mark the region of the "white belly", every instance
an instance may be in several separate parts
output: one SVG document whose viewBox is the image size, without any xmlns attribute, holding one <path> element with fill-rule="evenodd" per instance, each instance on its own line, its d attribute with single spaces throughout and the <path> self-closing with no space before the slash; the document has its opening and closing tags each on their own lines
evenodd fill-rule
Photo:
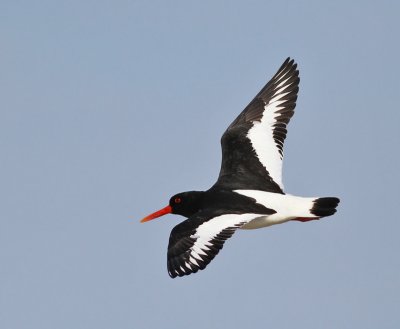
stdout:
<svg viewBox="0 0 400 329">
<path fill-rule="evenodd" d="M 299 217 L 316 217 L 310 213 L 310 209 L 312 208 L 315 197 L 311 198 L 307 198 L 284 194 L 280 194 L 262 191 L 252 190 L 235 190 L 234 192 L 250 197 L 256 200 L 256 202 L 276 211 L 276 213 L 269 215 L 260 215 L 241 227 L 243 229 L 253 229 L 265 227 L 286 222 Z"/>
<path fill-rule="evenodd" d="M 288 221 L 294 218 L 295 217 L 289 217 L 276 216 L 279 214 L 272 214 L 274 215 L 269 215 L 257 217 L 241 227 L 241 229 L 254 229 L 271 226 L 271 225 L 280 224 Z"/>
</svg>

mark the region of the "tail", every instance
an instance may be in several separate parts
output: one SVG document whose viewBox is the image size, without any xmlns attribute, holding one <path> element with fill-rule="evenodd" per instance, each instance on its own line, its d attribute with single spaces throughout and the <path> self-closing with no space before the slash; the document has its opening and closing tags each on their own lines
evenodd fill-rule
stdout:
<svg viewBox="0 0 400 329">
<path fill-rule="evenodd" d="M 310 210 L 311 214 L 316 215 L 314 216 L 321 217 L 330 216 L 336 213 L 336 208 L 340 202 L 339 198 L 333 197 L 325 197 L 321 198 L 318 198 L 313 201 L 313 205 L 311 209 Z"/>
</svg>

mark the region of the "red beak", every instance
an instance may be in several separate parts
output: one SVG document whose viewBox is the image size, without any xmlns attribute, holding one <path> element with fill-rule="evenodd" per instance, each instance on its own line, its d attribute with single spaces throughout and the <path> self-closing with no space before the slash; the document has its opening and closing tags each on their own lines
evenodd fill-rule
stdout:
<svg viewBox="0 0 400 329">
<path fill-rule="evenodd" d="M 172 209 L 170 205 L 169 205 L 147 216 L 140 221 L 142 223 L 146 222 L 164 215 L 172 212 Z"/>
</svg>

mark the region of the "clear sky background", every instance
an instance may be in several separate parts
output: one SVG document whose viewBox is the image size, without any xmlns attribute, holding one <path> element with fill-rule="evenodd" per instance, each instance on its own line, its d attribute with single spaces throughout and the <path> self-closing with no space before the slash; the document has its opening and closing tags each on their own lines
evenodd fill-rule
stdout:
<svg viewBox="0 0 400 329">
<path fill-rule="evenodd" d="M 0 7 L 0 325 L 1 329 L 159 328 L 353 328 L 400 328 L 399 150 L 400 3 L 396 1 L 2 1 Z M 208 189 L 215 181 L 220 167 L 220 135 L 290 55 L 298 62 L 301 77 L 299 98 L 285 145 L 284 182 L 287 193 L 308 196 L 337 196 L 342 199 L 337 215 L 316 222 L 290 223 L 260 230 L 237 232 L 206 270 L 184 278 L 170 279 L 166 269 L 166 253 L 170 230 L 184 218 L 170 215 L 146 224 L 138 224 L 142 217 L 166 205 L 170 196 L 180 191 Z"/>
</svg>

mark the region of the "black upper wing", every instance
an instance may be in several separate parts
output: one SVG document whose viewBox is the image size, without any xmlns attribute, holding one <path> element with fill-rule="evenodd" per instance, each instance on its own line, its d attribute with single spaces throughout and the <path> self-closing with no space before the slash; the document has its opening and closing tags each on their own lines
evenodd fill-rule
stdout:
<svg viewBox="0 0 400 329">
<path fill-rule="evenodd" d="M 273 77 L 226 130 L 221 139 L 222 151 L 222 162 L 219 177 L 214 187 L 230 189 L 255 189 L 278 193 L 283 193 L 283 187 L 281 175 L 282 169 L 283 146 L 287 131 L 286 126 L 293 115 L 298 93 L 299 77 L 297 66 L 289 57 Z"/>
<path fill-rule="evenodd" d="M 171 277 L 189 275 L 205 268 L 219 252 L 222 248 L 225 241 L 232 236 L 236 229 L 240 227 L 254 218 L 260 216 L 259 214 L 227 214 L 214 216 L 206 211 L 198 213 L 174 227 L 171 233 L 169 241 L 167 262 L 168 272 Z"/>
</svg>

